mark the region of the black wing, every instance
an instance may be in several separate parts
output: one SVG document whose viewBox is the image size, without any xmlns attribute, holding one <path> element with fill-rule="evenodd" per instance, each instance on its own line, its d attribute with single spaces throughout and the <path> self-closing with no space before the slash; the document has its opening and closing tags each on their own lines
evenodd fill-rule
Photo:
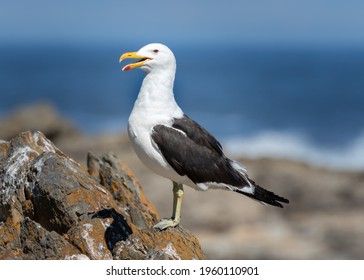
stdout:
<svg viewBox="0 0 364 280">
<path fill-rule="evenodd" d="M 186 116 L 181 119 L 175 119 L 171 128 L 163 125 L 156 125 L 153 129 L 152 138 L 157 145 L 165 159 L 174 169 L 181 176 L 186 175 L 195 183 L 214 182 L 227 184 L 237 186 L 244 184 L 243 179 L 231 165 L 228 160 L 224 155 L 220 143 L 206 130 L 198 124 Z"/>
<path fill-rule="evenodd" d="M 278 207 L 282 207 L 281 202 L 288 203 L 288 200 L 262 188 L 247 176 L 242 176 L 236 169 L 232 167 L 231 162 L 223 153 L 220 143 L 206 130 L 197 123 L 185 116 L 181 119 L 175 119 L 172 127 L 161 125 L 157 125 L 153 127 L 152 138 L 160 150 L 166 160 L 179 175 L 189 177 L 195 184 L 209 182 L 222 183 L 237 187 L 234 191 L 248 196 L 252 198 Z M 254 193 L 246 192 L 241 188 L 245 186 L 254 186 Z"/>
<path fill-rule="evenodd" d="M 174 119 L 174 122 L 172 126 L 173 127 L 182 131 L 192 140 L 197 144 L 203 146 L 205 146 L 216 151 L 219 155 L 223 155 L 223 152 L 221 144 L 217 141 L 215 137 L 210 134 L 206 129 L 201 126 L 196 122 L 188 117 L 189 116 L 184 115 L 183 118 L 178 119 Z"/>
</svg>

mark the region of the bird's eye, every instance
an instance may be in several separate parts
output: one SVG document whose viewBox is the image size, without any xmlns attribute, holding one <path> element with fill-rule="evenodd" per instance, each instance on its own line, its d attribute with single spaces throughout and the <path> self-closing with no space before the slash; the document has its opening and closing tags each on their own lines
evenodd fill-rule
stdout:
<svg viewBox="0 0 364 280">
<path fill-rule="evenodd" d="M 155 54 L 156 54 L 160 51 L 158 49 L 154 49 L 153 52 Z"/>
</svg>

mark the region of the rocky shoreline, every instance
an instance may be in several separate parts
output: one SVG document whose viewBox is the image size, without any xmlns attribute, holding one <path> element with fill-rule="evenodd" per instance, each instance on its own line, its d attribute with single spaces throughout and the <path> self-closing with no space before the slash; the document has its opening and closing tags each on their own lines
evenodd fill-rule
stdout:
<svg viewBox="0 0 364 280">
<path fill-rule="evenodd" d="M 197 192 L 187 187 L 182 213 L 182 226 L 192 232 L 200 242 L 203 250 L 209 259 L 364 259 L 364 225 L 364 172 L 335 171 L 290 161 L 265 158 L 256 160 L 248 159 L 241 159 L 256 182 L 290 199 L 290 203 L 284 210 L 262 205 L 233 193 L 220 191 Z M 148 200 L 152 202 L 162 217 L 169 217 L 172 200 L 172 188 L 169 181 L 151 173 L 142 165 L 133 152 L 126 136 L 122 133 L 114 135 L 84 135 L 75 128 L 72 123 L 59 116 L 51 106 L 42 104 L 21 109 L 0 120 L 0 140 L 9 141 L 23 131 L 40 130 L 65 154 L 87 168 L 87 155 L 90 150 L 98 158 L 111 151 L 131 168 L 142 185 Z M 28 219 L 26 223 L 34 227 Z"/>
</svg>

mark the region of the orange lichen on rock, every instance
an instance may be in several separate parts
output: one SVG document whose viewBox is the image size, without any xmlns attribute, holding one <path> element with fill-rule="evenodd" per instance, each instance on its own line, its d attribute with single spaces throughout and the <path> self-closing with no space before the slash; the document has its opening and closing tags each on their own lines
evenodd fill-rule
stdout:
<svg viewBox="0 0 364 280">
<path fill-rule="evenodd" d="M 0 141 L 0 259 L 145 259 L 196 259 L 205 258 L 197 239 L 181 227 L 173 228 L 160 232 L 151 228 L 160 218 L 154 206 L 148 201 L 140 184 L 126 164 L 111 153 L 99 157 L 89 154 L 87 169 L 63 153 L 48 139 L 40 132 L 24 132 L 9 141 Z M 143 247 L 142 253 L 132 251 L 138 247 Z"/>
</svg>

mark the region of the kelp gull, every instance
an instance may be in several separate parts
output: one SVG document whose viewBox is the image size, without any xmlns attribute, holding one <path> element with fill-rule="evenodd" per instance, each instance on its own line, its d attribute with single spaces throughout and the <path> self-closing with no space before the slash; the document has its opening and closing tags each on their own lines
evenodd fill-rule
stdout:
<svg viewBox="0 0 364 280">
<path fill-rule="evenodd" d="M 128 52 L 121 55 L 119 62 L 125 59 L 140 59 L 126 66 L 121 70 L 126 71 L 139 67 L 147 73 L 144 79 L 139 93 L 128 121 L 128 133 L 133 147 L 140 160 L 155 173 L 172 180 L 174 198 L 172 219 L 163 219 L 154 226 L 160 230 L 179 225 L 184 184 L 198 190 L 221 189 L 234 191 L 266 204 L 282 207 L 282 203 L 288 203 L 288 200 L 258 186 L 254 181 L 250 179 L 243 165 L 226 157 L 223 152 L 221 144 L 205 129 L 186 115 L 177 104 L 174 97 L 173 88 L 176 69 L 176 62 L 173 52 L 163 44 L 153 43 L 145 46 L 136 52 Z"/>
</svg>

